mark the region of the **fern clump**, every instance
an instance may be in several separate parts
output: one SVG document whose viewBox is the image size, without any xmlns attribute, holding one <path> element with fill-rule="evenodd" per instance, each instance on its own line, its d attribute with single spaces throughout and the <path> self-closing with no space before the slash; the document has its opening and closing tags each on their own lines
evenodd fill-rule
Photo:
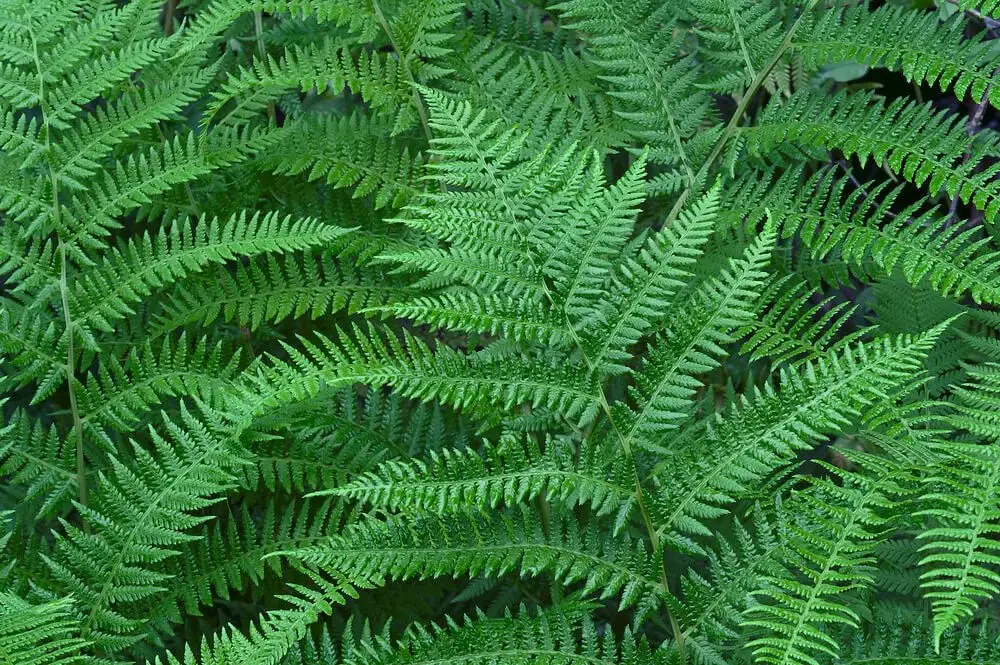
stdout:
<svg viewBox="0 0 1000 665">
<path fill-rule="evenodd" d="M 599 663 L 630 665 L 978 664 L 1000 661 L 1000 317 L 1000 139 L 998 2 L 651 0 L 0 0 L 0 661 L 27 664 Z"/>
</svg>

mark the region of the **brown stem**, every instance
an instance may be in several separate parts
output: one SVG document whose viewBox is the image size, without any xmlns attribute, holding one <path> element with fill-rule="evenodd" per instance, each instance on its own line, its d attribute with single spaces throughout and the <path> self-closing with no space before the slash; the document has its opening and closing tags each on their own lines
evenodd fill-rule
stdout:
<svg viewBox="0 0 1000 665">
<path fill-rule="evenodd" d="M 170 36 L 173 32 L 173 28 L 174 18 L 178 2 L 178 0 L 167 0 L 164 11 L 163 29 L 165 36 Z"/>
</svg>

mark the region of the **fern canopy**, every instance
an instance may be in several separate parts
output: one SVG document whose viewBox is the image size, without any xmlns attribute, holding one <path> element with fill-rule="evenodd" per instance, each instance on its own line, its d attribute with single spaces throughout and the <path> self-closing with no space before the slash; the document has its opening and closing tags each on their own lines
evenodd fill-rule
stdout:
<svg viewBox="0 0 1000 665">
<path fill-rule="evenodd" d="M 1000 244 L 1000 49 L 996 0 L 688 0 L 0 0 L 0 662 L 9 665 L 418 665 L 987 665 L 1000 659 Z"/>
</svg>

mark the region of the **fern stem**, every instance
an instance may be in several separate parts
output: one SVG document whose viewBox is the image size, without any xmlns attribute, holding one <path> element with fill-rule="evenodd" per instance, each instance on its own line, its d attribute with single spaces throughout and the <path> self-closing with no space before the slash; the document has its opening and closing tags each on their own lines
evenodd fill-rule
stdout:
<svg viewBox="0 0 1000 665">
<path fill-rule="evenodd" d="M 399 59 L 400 65 L 411 87 L 411 91 L 423 131 L 429 145 L 432 139 L 427 111 L 416 87 L 416 83 L 409 65 L 409 54 L 404 54 L 398 46 L 390 25 L 381 9 L 378 0 L 371 0 L 371 5 L 377 21 L 389 40 L 390 44 Z"/>
<path fill-rule="evenodd" d="M 79 502 L 83 505 L 87 505 L 86 459 L 84 449 L 83 428 L 76 396 L 74 383 L 75 377 L 75 358 L 73 324 L 68 297 L 67 262 L 65 245 L 61 240 L 59 244 L 61 265 L 60 284 L 61 298 L 67 337 L 67 359 L 66 363 L 67 383 L 73 427 L 75 433 L 76 455 L 76 466 Z M 58 209 L 56 181 L 52 173 L 53 185 L 54 209 Z M 54 216 L 58 220 L 58 212 Z"/>
<path fill-rule="evenodd" d="M 266 50 L 263 37 L 263 15 L 261 11 L 254 11 L 254 20 L 255 38 L 259 56 L 263 66 L 267 66 L 267 59 Z M 273 127 L 277 125 L 275 105 L 273 101 L 267 102 L 267 112 L 269 121 Z"/>
<path fill-rule="evenodd" d="M 776 50 L 755 77 L 741 98 L 733 114 L 715 145 L 690 185 L 681 193 L 664 222 L 663 226 L 668 227 L 675 221 L 686 201 L 696 189 L 698 185 L 708 174 L 729 140 L 737 131 L 742 118 L 756 94 L 792 43 L 794 36 L 805 16 L 818 4 L 818 0 L 810 0 L 786 34 Z"/>
<path fill-rule="evenodd" d="M 59 193 L 58 180 L 51 158 L 51 126 L 46 108 L 45 97 L 45 79 L 39 54 L 37 37 L 30 21 L 27 24 L 32 46 L 34 63 L 38 79 L 38 97 L 45 139 L 45 156 L 48 167 L 52 201 L 52 222 L 57 234 L 60 259 L 60 294 L 67 340 L 66 380 L 75 437 L 76 469 L 79 504 L 87 505 L 86 461 L 81 420 L 75 390 L 75 357 L 73 323 L 69 302 L 68 265 L 65 242 L 61 232 L 61 209 L 59 203 Z M 84 522 L 84 531 L 88 530 L 88 525 Z"/>
<path fill-rule="evenodd" d="M 163 30 L 165 35 L 168 36 L 172 35 L 174 18 L 178 2 L 178 0 L 167 0 L 165 7 L 164 14 Z"/>
<path fill-rule="evenodd" d="M 612 415 L 612 409 L 600 384 L 597 388 L 597 396 L 603 411 L 618 441 L 631 463 L 635 487 L 636 502 L 644 528 L 648 535 L 654 556 L 660 556 L 661 588 L 669 594 L 669 587 L 666 566 L 660 548 L 658 531 L 652 520 L 642 492 L 642 483 L 629 438 L 625 436 L 618 427 Z M 677 649 L 679 665 L 686 665 L 685 636 L 668 605 L 665 609 Z M 595 370 L 583 344 L 567 317 L 567 328 L 583 359 L 589 373 L 593 374 Z M 547 296 L 552 299 L 551 294 L 543 278 L 543 288 Z"/>
</svg>

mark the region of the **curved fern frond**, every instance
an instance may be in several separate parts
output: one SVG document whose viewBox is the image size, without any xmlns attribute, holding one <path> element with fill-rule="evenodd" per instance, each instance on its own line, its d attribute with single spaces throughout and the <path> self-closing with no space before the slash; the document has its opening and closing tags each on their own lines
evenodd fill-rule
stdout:
<svg viewBox="0 0 1000 665">
<path fill-rule="evenodd" d="M 265 60 L 255 60 L 251 67 L 242 69 L 212 94 L 213 98 L 202 123 L 219 122 L 239 124 L 248 120 L 289 89 L 341 91 L 345 87 L 360 95 L 373 110 L 392 114 L 392 135 L 398 134 L 414 126 L 418 120 L 412 91 L 404 70 L 396 59 L 373 51 L 363 51 L 355 58 L 350 49 L 330 39 L 321 43 L 287 49 L 279 62 L 270 56 Z"/>
<path fill-rule="evenodd" d="M 112 442 L 105 428 L 120 432 L 131 432 L 140 421 L 142 415 L 151 411 L 161 404 L 164 398 L 198 398 L 208 404 L 219 404 L 235 380 L 240 360 L 240 352 L 230 353 L 219 345 L 210 344 L 204 338 L 191 345 L 183 334 L 176 341 L 166 337 L 157 351 L 149 344 L 132 350 L 123 360 L 109 355 L 82 384 L 77 396 L 82 427 L 86 433 L 112 447 Z"/>
<path fill-rule="evenodd" d="M 992 45 L 978 36 L 966 36 L 964 22 L 956 20 L 941 22 L 934 13 L 908 9 L 902 6 L 885 5 L 873 10 L 867 2 L 840 9 L 820 13 L 818 20 L 796 32 L 791 48 L 801 53 L 807 67 L 812 68 L 829 62 L 848 61 L 900 71 L 907 80 L 919 84 L 935 85 L 943 90 L 953 89 L 954 96 L 962 100 L 968 92 L 978 101 L 987 91 L 990 103 L 1000 107 L 1000 89 L 990 85 L 995 67 Z"/>
<path fill-rule="evenodd" d="M 547 440 L 544 452 L 529 438 L 522 440 L 509 435 L 497 446 L 486 444 L 483 451 L 446 448 L 440 453 L 432 451 L 428 461 L 388 461 L 372 472 L 362 474 L 348 483 L 316 494 L 339 496 L 398 512 L 427 511 L 443 515 L 463 511 L 470 507 L 486 510 L 504 506 L 511 507 L 527 503 L 540 496 L 561 502 L 570 507 L 578 504 L 591 506 L 597 515 L 626 513 L 631 509 L 634 491 L 630 486 L 631 469 L 614 462 L 614 453 L 585 442 L 577 454 L 566 447 L 566 441 Z"/>
<path fill-rule="evenodd" d="M 583 582 L 583 593 L 603 599 L 618 595 L 620 609 L 637 605 L 647 610 L 662 603 L 663 593 L 658 571 L 644 545 L 630 540 L 623 535 L 616 539 L 601 535 L 594 524 L 583 528 L 574 516 L 553 511 L 548 536 L 544 532 L 538 520 L 530 511 L 522 510 L 510 516 L 475 512 L 467 512 L 438 517 L 367 519 L 349 527 L 345 533 L 317 546 L 281 553 L 297 561 L 365 579 L 389 578 L 399 580 L 466 575 L 502 576 L 510 573 L 531 576 L 547 573 L 566 583 Z"/>
<path fill-rule="evenodd" d="M 16 664 L 44 663 L 48 665 L 78 665 L 92 661 L 82 653 L 91 644 L 79 636 L 79 622 L 74 616 L 74 607 L 71 599 L 65 598 L 39 604 L 32 604 L 12 593 L 0 592 L 0 655 L 6 663 Z"/>
<path fill-rule="evenodd" d="M 181 621 L 184 616 L 200 615 L 204 608 L 229 599 L 250 585 L 259 586 L 268 574 L 279 576 L 282 571 L 279 559 L 266 557 L 271 553 L 294 548 L 308 547 L 340 531 L 344 517 L 342 506 L 331 501 L 278 506 L 274 500 L 269 500 L 260 515 L 252 515 L 245 506 L 238 516 L 229 515 L 223 522 L 216 522 L 204 528 L 198 540 L 181 545 L 181 554 L 165 562 L 168 574 L 172 576 L 169 591 L 159 595 L 149 612 L 161 630 L 169 630 L 169 624 Z"/>
<path fill-rule="evenodd" d="M 190 645 L 186 645 L 182 657 L 178 658 L 169 652 L 165 659 L 156 658 L 155 665 L 227 665 L 236 661 L 246 665 L 275 665 L 301 640 L 307 635 L 309 628 L 323 617 L 332 613 L 335 606 L 345 604 L 349 598 L 356 598 L 358 594 L 356 587 L 362 584 L 352 584 L 336 579 L 329 579 L 311 571 L 305 571 L 311 585 L 288 583 L 290 592 L 277 597 L 290 604 L 289 608 L 269 611 L 261 615 L 257 621 L 251 624 L 246 635 L 229 624 L 216 634 L 211 642 L 205 642 L 197 657 Z"/>
<path fill-rule="evenodd" d="M 100 330 L 111 331 L 113 322 L 134 312 L 132 305 L 150 294 L 153 290 L 188 274 L 200 272 L 209 264 L 230 261 L 237 257 L 302 249 L 333 240 L 350 231 L 309 219 L 293 221 L 290 216 L 281 217 L 275 213 L 249 215 L 244 211 L 222 222 L 217 218 L 203 218 L 193 223 L 183 218 L 159 230 L 156 235 L 146 234 L 116 249 L 101 266 L 81 273 L 74 287 L 70 302 L 77 326 L 92 326 Z"/>
<path fill-rule="evenodd" d="M 495 359 L 481 353 L 466 354 L 440 345 L 433 351 L 426 343 L 405 331 L 403 343 L 394 334 L 382 334 L 370 327 L 367 332 L 356 328 L 354 338 L 341 331 L 336 342 L 321 336 L 316 344 L 302 339 L 304 352 L 286 345 L 291 363 L 276 361 L 260 367 L 248 378 L 246 402 L 250 413 L 259 413 L 283 403 L 300 401 L 316 395 L 321 385 L 344 386 L 356 383 L 391 386 L 402 395 L 427 401 L 435 400 L 475 412 L 490 405 L 510 409 L 516 405 L 529 404 L 557 410 L 571 420 L 587 423 L 597 414 L 595 382 L 580 366 L 554 358 L 547 362 L 532 362 L 518 356 Z"/>
<path fill-rule="evenodd" d="M 827 353 L 838 350 L 859 339 L 865 334 L 865 330 L 856 330 L 846 334 L 842 333 L 858 308 L 844 301 L 838 302 L 832 297 L 819 299 L 819 288 L 809 288 L 807 283 L 795 274 L 770 282 L 760 297 L 760 301 L 772 304 L 758 320 L 752 322 L 735 333 L 736 338 L 746 338 L 740 353 L 749 353 L 752 360 L 767 359 L 775 366 L 790 362 L 796 364 L 803 361 L 814 360 Z"/>
<path fill-rule="evenodd" d="M 204 271 L 168 293 L 146 330 L 147 338 L 154 339 L 189 324 L 207 325 L 215 321 L 235 322 L 254 331 L 266 323 L 276 324 L 291 318 L 307 317 L 312 320 L 343 310 L 350 314 L 366 309 L 384 307 L 386 302 L 398 300 L 410 294 L 409 287 L 387 282 L 382 272 L 374 268 L 356 267 L 325 252 L 306 250 L 301 256 L 286 254 L 279 257 L 272 253 L 236 264 L 235 273 L 226 266 Z"/>
<path fill-rule="evenodd" d="M 868 93 L 824 95 L 813 92 L 793 95 L 788 101 L 770 103 L 761 114 L 757 125 L 741 130 L 745 146 L 752 154 L 763 155 L 789 142 L 828 149 L 837 149 L 865 164 L 869 160 L 896 173 L 932 194 L 943 192 L 966 203 L 972 202 L 992 222 L 1000 211 L 1000 184 L 994 178 L 1000 166 L 986 162 L 988 156 L 997 152 L 998 140 L 992 136 L 972 144 L 964 123 L 946 111 L 936 111 L 928 104 L 921 105 L 902 97 L 888 104 L 876 95 Z"/>
</svg>

